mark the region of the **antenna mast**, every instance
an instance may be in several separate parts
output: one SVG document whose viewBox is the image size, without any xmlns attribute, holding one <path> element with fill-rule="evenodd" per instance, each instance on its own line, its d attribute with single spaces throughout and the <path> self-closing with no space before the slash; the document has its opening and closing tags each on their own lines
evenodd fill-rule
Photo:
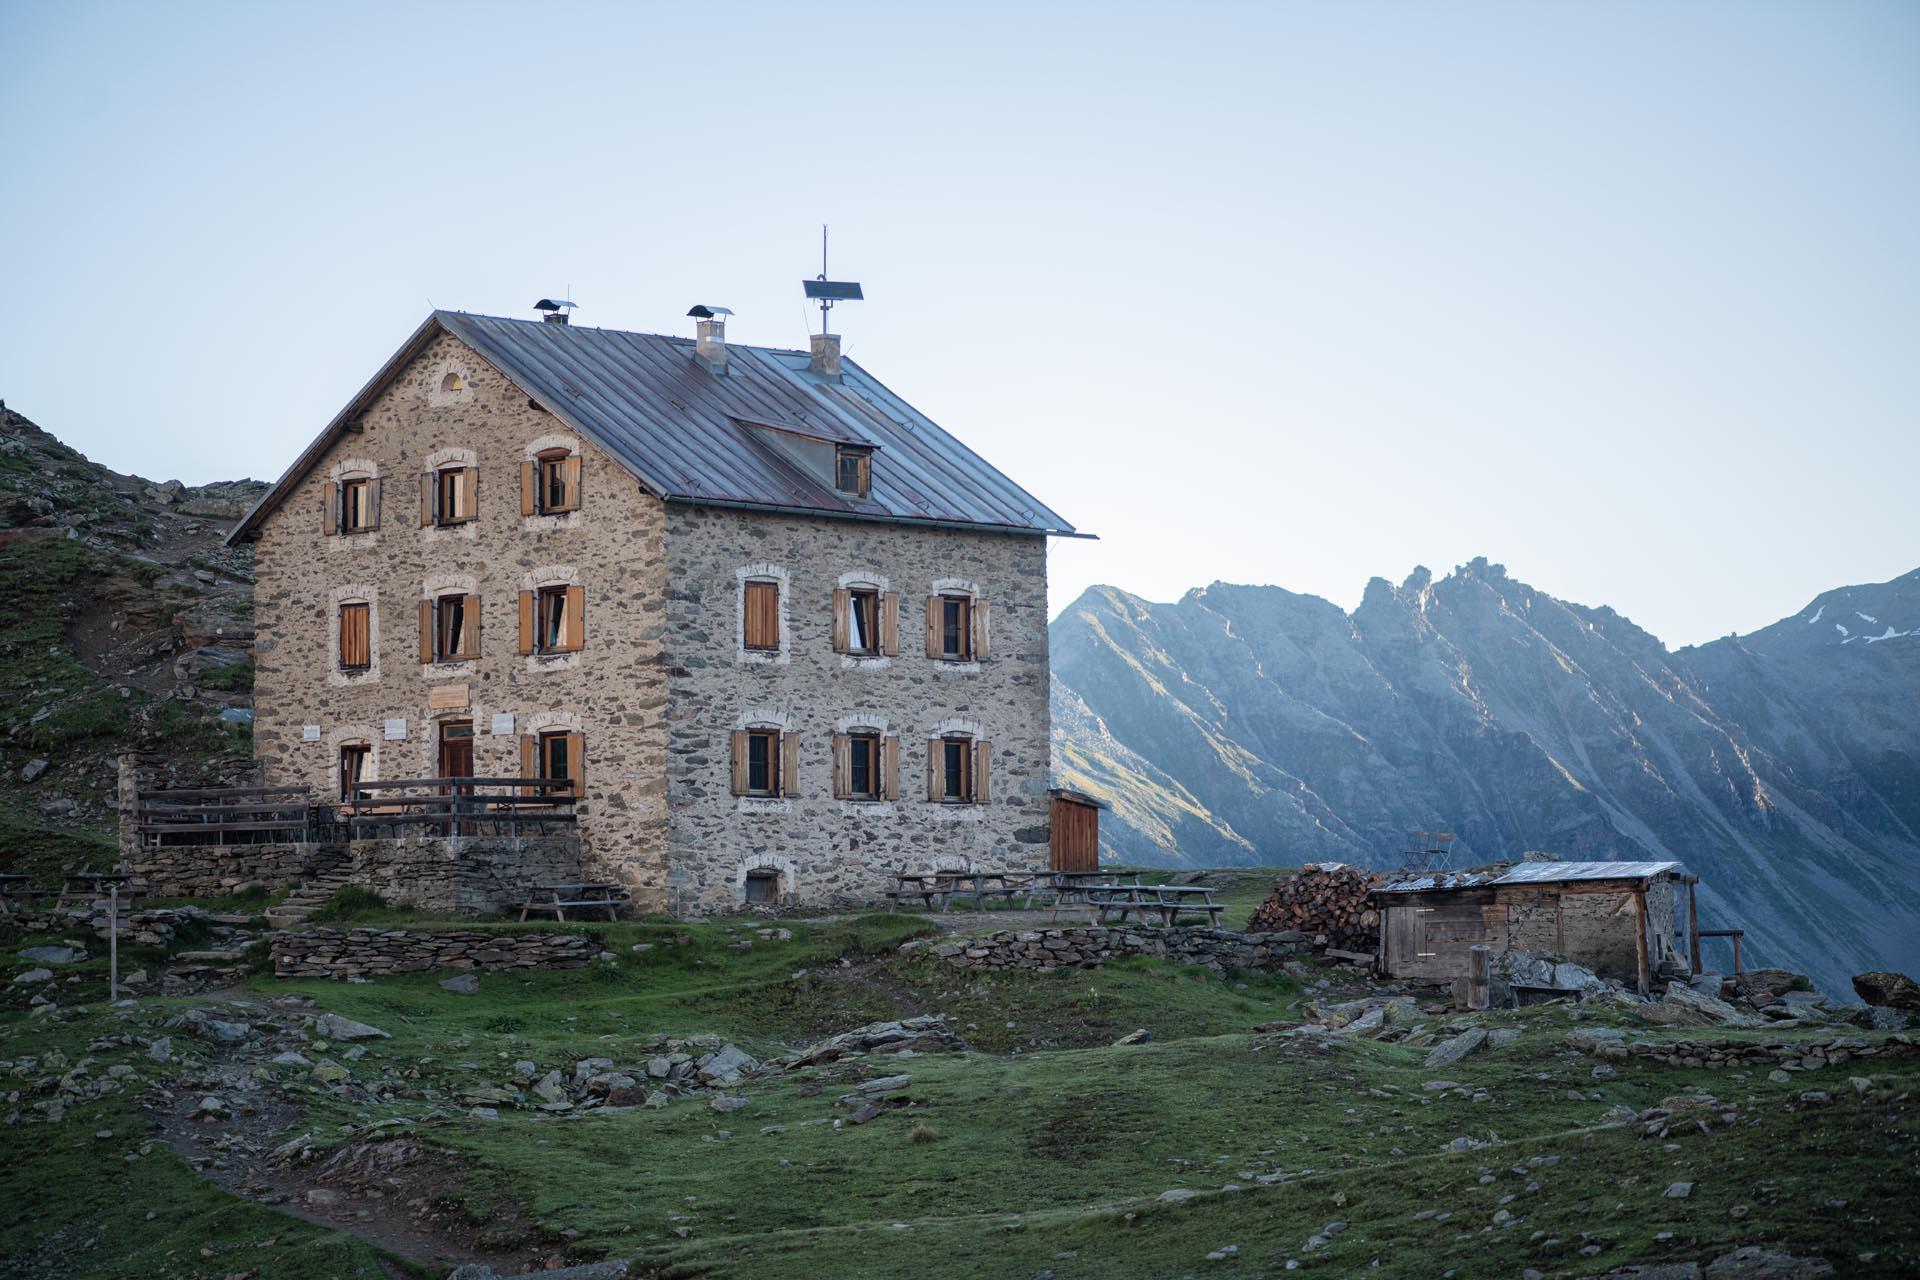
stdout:
<svg viewBox="0 0 1920 1280">
<path fill-rule="evenodd" d="M 832 282 L 828 277 L 828 225 L 822 223 L 822 249 L 821 272 L 814 280 L 802 280 L 806 298 L 818 300 L 821 314 L 821 336 L 827 335 L 829 330 L 829 312 L 836 301 L 863 300 L 863 290 L 858 282 Z"/>
</svg>

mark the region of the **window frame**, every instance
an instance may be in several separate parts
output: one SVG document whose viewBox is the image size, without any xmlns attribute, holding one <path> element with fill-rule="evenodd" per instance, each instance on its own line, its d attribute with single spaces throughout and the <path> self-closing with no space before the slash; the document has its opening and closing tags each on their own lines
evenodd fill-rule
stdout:
<svg viewBox="0 0 1920 1280">
<path fill-rule="evenodd" d="M 742 795 L 762 799 L 778 799 L 784 794 L 781 785 L 782 773 L 781 748 L 784 735 L 782 730 L 770 728 L 748 728 L 746 732 L 746 780 Z M 760 788 L 753 785 L 755 745 L 761 746 L 763 757 L 761 764 L 766 782 Z"/>
<path fill-rule="evenodd" d="M 351 787 L 353 783 L 370 781 L 369 773 L 373 763 L 373 744 L 369 741 L 352 741 L 339 743 L 336 756 L 335 784 L 339 799 L 344 804 L 352 801 Z M 350 757 L 358 758 L 359 767 L 349 781 L 347 764 Z"/>
<path fill-rule="evenodd" d="M 871 488 L 871 451 L 842 445 L 836 447 L 834 483 L 836 491 L 849 496 L 863 498 L 870 496 Z M 852 470 L 852 476 L 848 476 L 849 466 Z M 850 477 L 852 482 L 850 487 L 847 482 Z"/>
<path fill-rule="evenodd" d="M 468 616 L 467 602 L 478 597 L 463 591 L 441 592 L 432 598 L 433 630 L 433 660 L 436 664 L 472 661 L 478 657 L 477 649 L 468 652 L 468 644 L 476 619 Z M 449 634 L 451 610 L 446 606 L 453 601 L 458 607 L 460 620 L 459 645 L 451 643 L 455 637 Z"/>
<path fill-rule="evenodd" d="M 558 515 L 577 511 L 581 505 L 577 479 L 569 476 L 569 462 L 579 456 L 575 450 L 563 448 L 541 450 L 533 459 L 534 471 L 534 508 L 537 515 Z M 552 496 L 556 485 L 559 492 L 557 501 Z"/>
<path fill-rule="evenodd" d="M 534 638 L 533 653 L 540 655 L 556 655 L 577 651 L 566 647 L 570 639 L 565 633 L 567 609 L 567 599 L 569 588 L 567 584 L 550 584 L 534 588 Z"/>
<path fill-rule="evenodd" d="M 741 596 L 741 645 L 746 652 L 758 654 L 779 653 L 782 647 L 781 591 L 783 586 L 778 579 L 762 577 L 750 577 L 743 580 Z M 756 594 L 770 594 L 770 601 L 764 613 L 771 628 L 771 638 L 756 644 L 753 624 L 755 615 L 753 602 Z"/>
<path fill-rule="evenodd" d="M 535 748 L 536 778 L 548 781 L 564 780 L 577 786 L 578 763 L 569 753 L 574 735 L 572 731 L 564 728 L 540 729 L 535 735 Z M 555 773 L 553 767 L 556 750 L 561 755 L 564 772 Z"/>
<path fill-rule="evenodd" d="M 847 740 L 847 761 L 844 799 L 856 802 L 871 802 L 883 800 L 885 793 L 883 778 L 883 735 L 873 730 L 856 730 L 845 735 Z M 867 785 L 864 790 L 856 784 L 856 770 L 863 756 L 867 773 Z"/>
<path fill-rule="evenodd" d="M 375 531 L 378 526 L 374 505 L 374 492 L 375 478 L 370 476 L 354 476 L 340 479 L 337 483 L 338 528 L 341 535 L 351 535 Z M 355 522 L 356 494 L 359 498 L 360 522 Z"/>
<path fill-rule="evenodd" d="M 942 794 L 939 802 L 947 804 L 969 804 L 973 800 L 974 739 L 969 735 L 945 734 L 940 739 L 942 754 L 940 773 L 942 781 Z M 958 761 L 957 773 L 954 766 L 956 752 Z M 953 787 L 957 776 L 958 788 Z"/>
<path fill-rule="evenodd" d="M 847 589 L 848 612 L 847 619 L 847 653 L 856 656 L 879 656 L 883 650 L 880 633 L 882 592 L 875 587 L 853 586 Z M 865 644 L 859 641 L 864 632 Z"/>
<path fill-rule="evenodd" d="M 433 527 L 442 528 L 458 527 L 475 521 L 478 517 L 476 500 L 474 509 L 460 515 L 449 515 L 450 505 L 457 505 L 468 484 L 467 476 L 478 469 L 463 464 L 438 467 L 434 470 Z M 477 482 L 474 486 L 477 496 Z"/>
<path fill-rule="evenodd" d="M 372 606 L 370 601 L 342 601 L 337 605 L 336 620 L 336 659 L 337 669 L 341 674 L 358 675 L 371 671 L 373 663 Z M 360 628 L 362 638 L 365 645 L 365 662 L 354 664 L 347 663 L 346 645 L 348 633 L 348 617 L 350 611 L 357 611 L 364 620 Z"/>
<path fill-rule="evenodd" d="M 970 595 L 954 592 L 939 592 L 940 610 L 940 661 L 967 662 L 973 661 L 973 621 L 974 599 Z M 950 639 L 954 641 L 954 647 L 950 649 L 947 644 Z"/>
</svg>

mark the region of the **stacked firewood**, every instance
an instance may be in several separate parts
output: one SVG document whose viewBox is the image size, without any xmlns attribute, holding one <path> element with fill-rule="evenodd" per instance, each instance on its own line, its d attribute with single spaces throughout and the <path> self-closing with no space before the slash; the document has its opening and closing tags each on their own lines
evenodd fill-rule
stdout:
<svg viewBox="0 0 1920 1280">
<path fill-rule="evenodd" d="M 1374 952 L 1378 941 L 1379 913 L 1368 900 L 1368 893 L 1381 883 L 1382 877 L 1339 862 L 1308 863 L 1295 878 L 1276 881 L 1267 899 L 1252 914 L 1247 929 L 1254 932 L 1293 930 L 1306 934 L 1316 945 L 1354 952 Z"/>
</svg>

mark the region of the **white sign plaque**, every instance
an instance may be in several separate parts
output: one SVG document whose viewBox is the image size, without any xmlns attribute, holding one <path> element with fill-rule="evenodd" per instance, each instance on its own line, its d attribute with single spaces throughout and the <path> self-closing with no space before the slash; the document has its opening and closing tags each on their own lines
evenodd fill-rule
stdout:
<svg viewBox="0 0 1920 1280">
<path fill-rule="evenodd" d="M 384 721 L 384 736 L 386 740 L 404 740 L 407 735 L 407 723 L 405 718 L 389 718 Z"/>
<path fill-rule="evenodd" d="M 491 734 L 497 736 L 509 736 L 514 733 L 515 719 L 513 713 L 496 713 L 491 716 L 490 725 Z"/>
<path fill-rule="evenodd" d="M 321 739 L 321 726 L 311 724 L 302 726 L 302 741 L 316 742 Z"/>
</svg>

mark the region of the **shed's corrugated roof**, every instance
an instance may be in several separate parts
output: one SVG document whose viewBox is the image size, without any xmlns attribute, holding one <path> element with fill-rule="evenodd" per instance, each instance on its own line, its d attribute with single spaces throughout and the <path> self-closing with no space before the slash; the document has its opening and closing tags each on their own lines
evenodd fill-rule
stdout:
<svg viewBox="0 0 1920 1280">
<path fill-rule="evenodd" d="M 1679 862 L 1575 862 L 1522 862 L 1503 872 L 1457 872 L 1432 874 L 1384 885 L 1376 893 L 1412 893 L 1514 884 L 1646 879 L 1663 873 L 1682 870 Z"/>
<path fill-rule="evenodd" d="M 459 339 L 563 422 L 596 442 L 658 495 L 670 501 L 775 509 L 845 518 L 989 527 L 1007 532 L 1077 536 L 1073 526 L 847 358 L 838 384 L 810 372 L 808 352 L 729 344 L 727 373 L 717 376 L 696 360 L 691 339 L 437 310 L 229 536 L 244 539 L 407 361 L 441 329 Z M 770 446 L 757 427 L 875 448 L 869 497 L 851 497 L 808 474 Z"/>
</svg>

